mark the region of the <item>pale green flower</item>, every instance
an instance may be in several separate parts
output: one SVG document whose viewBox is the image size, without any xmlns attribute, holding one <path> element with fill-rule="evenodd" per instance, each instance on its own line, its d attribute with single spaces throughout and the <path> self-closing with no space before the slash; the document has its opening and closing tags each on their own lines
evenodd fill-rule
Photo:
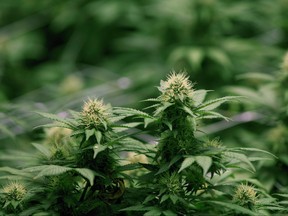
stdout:
<svg viewBox="0 0 288 216">
<path fill-rule="evenodd" d="M 4 190 L 2 190 L 5 195 L 6 200 L 10 201 L 14 200 L 15 201 L 20 201 L 24 198 L 27 193 L 27 191 L 25 187 L 21 183 L 15 182 L 11 182 L 2 189 Z"/>
<path fill-rule="evenodd" d="M 204 143 L 204 147 L 208 147 L 209 149 L 209 147 L 214 148 L 222 148 L 222 144 L 220 140 L 219 142 L 219 139 L 215 138 L 217 139 L 209 140 L 208 141 Z"/>
<path fill-rule="evenodd" d="M 239 184 L 236 189 L 233 197 L 233 201 L 239 205 L 246 208 L 253 209 L 257 202 L 257 194 L 254 187 L 247 184 Z"/>
<path fill-rule="evenodd" d="M 161 81 L 159 89 L 162 93 L 160 97 L 162 101 L 167 102 L 172 102 L 179 101 L 183 102 L 192 98 L 193 92 L 193 88 L 192 90 L 193 85 L 190 81 L 188 77 L 184 73 L 180 73 L 178 74 L 174 72 L 173 72 L 169 75 L 168 76 L 167 81 Z"/>
<path fill-rule="evenodd" d="M 72 131 L 71 129 L 65 128 L 55 127 L 51 127 L 53 128 L 49 128 L 45 129 L 46 136 L 45 141 L 46 142 L 49 144 L 53 144 L 57 146 L 59 144 L 63 144 L 64 139 L 69 137 L 71 135 Z"/>
<path fill-rule="evenodd" d="M 91 100 L 93 99 L 87 99 L 89 100 L 84 103 L 81 114 L 80 113 L 82 123 L 88 128 L 93 127 L 97 127 L 101 125 L 106 125 L 107 122 L 110 114 L 108 106 L 104 104 L 102 100 L 96 100 L 98 99 Z"/>
</svg>

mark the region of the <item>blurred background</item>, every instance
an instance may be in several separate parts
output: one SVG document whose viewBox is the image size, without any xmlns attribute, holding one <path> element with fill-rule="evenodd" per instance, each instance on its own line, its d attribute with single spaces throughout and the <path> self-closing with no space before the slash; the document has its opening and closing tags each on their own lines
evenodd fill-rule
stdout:
<svg viewBox="0 0 288 216">
<path fill-rule="evenodd" d="M 222 112 L 232 118 L 232 122 L 208 122 L 203 129 L 208 135 L 220 137 L 226 146 L 236 146 L 255 147 L 271 151 L 278 156 L 282 153 L 281 160 L 259 165 L 267 173 L 259 177 L 267 181 L 266 185 L 269 190 L 287 190 L 288 155 L 287 120 L 287 80 L 281 67 L 284 55 L 288 47 L 288 0 L 176 0 L 64 0 L 60 1 L 52 0 L 0 0 L 0 144 L 0 164 L 5 164 L 4 154 L 12 149 L 22 150 L 30 148 L 30 142 L 41 139 L 39 129 L 32 129 L 45 121 L 32 111 L 41 111 L 61 114 L 70 109 L 77 110 L 81 109 L 83 101 L 89 97 L 101 98 L 115 106 L 127 106 L 140 109 L 146 106 L 141 100 L 157 96 L 159 81 L 165 78 L 171 70 L 187 72 L 196 88 L 214 90 L 209 94 L 211 98 L 228 95 L 245 95 L 248 99 L 241 103 L 222 106 Z M 275 178 L 268 173 L 276 168 L 287 175 Z"/>
</svg>

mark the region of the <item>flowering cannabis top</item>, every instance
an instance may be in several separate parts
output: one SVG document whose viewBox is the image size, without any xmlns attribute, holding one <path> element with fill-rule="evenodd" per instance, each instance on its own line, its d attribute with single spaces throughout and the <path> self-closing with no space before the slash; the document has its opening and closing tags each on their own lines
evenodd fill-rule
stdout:
<svg viewBox="0 0 288 216">
<path fill-rule="evenodd" d="M 255 205 L 257 201 L 257 194 L 254 188 L 255 187 L 250 186 L 246 184 L 242 184 L 238 186 L 237 187 L 235 191 L 235 195 L 234 193 L 233 199 L 236 203 L 240 205 L 240 206 L 247 207 L 250 209 L 252 209 Z"/>
<path fill-rule="evenodd" d="M 161 81 L 160 86 L 158 89 L 163 93 L 160 97 L 162 101 L 167 102 L 174 102 L 179 101 L 183 102 L 191 99 L 193 94 L 193 90 L 192 88 L 193 86 L 186 75 L 182 73 L 177 74 L 173 71 L 168 77 L 167 81 Z"/>
<path fill-rule="evenodd" d="M 14 201 L 18 201 L 22 200 L 25 196 L 27 192 L 26 188 L 21 184 L 17 182 L 12 182 L 3 188 L 3 193 L 7 196 L 5 196 L 7 200 L 11 201 L 14 200 Z"/>
<path fill-rule="evenodd" d="M 82 109 L 81 116 L 81 120 L 83 124 L 84 124 L 86 128 L 97 127 L 98 127 L 101 125 L 106 125 L 108 118 L 110 114 L 108 110 L 109 110 L 109 107 L 102 102 L 104 101 L 95 99 L 94 100 L 90 99 L 87 100 L 89 101 L 86 101 Z"/>
</svg>

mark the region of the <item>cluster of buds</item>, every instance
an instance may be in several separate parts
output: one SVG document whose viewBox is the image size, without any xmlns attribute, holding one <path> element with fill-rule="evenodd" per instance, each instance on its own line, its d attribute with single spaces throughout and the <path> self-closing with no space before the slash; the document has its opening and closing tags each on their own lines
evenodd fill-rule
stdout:
<svg viewBox="0 0 288 216">
<path fill-rule="evenodd" d="M 67 128 L 56 127 L 52 127 L 45 130 L 46 134 L 46 139 L 45 137 L 44 143 L 48 145 L 51 151 L 52 155 L 51 154 L 51 159 L 60 159 L 69 155 L 69 149 L 70 149 L 67 144 L 68 144 L 70 140 L 70 136 L 72 132 L 72 130 Z"/>
<path fill-rule="evenodd" d="M 160 178 L 160 184 L 161 184 L 166 188 L 167 188 L 170 193 L 175 194 L 179 194 L 182 189 L 182 187 L 179 175 L 175 172 L 171 174 L 171 175 L 167 173 Z"/>
<path fill-rule="evenodd" d="M 177 74 L 174 72 L 168 76 L 167 81 L 161 81 L 160 85 L 161 86 L 157 88 L 163 93 L 160 97 L 160 99 L 164 102 L 169 102 L 173 103 L 179 101 L 183 102 L 191 100 L 191 99 L 193 95 L 193 85 L 185 74 L 181 73 Z"/>
<path fill-rule="evenodd" d="M 102 100 L 98 100 L 94 99 L 95 100 L 89 99 L 85 102 L 80 115 L 81 115 L 81 120 L 82 122 L 85 126 L 87 128 L 100 127 L 98 126 L 103 125 L 105 126 L 108 120 L 110 114 L 108 106 L 104 104 Z"/>
<path fill-rule="evenodd" d="M 63 139 L 67 138 L 71 135 L 72 131 L 71 129 L 65 128 L 56 127 L 52 127 L 45 130 L 46 134 L 46 138 L 45 141 L 50 144 L 50 143 L 52 144 L 59 145 L 63 144 Z"/>
<path fill-rule="evenodd" d="M 257 203 L 257 194 L 254 187 L 250 186 L 247 184 L 239 184 L 236 189 L 233 197 L 233 201 L 239 205 L 246 208 L 253 209 L 254 207 Z"/>
<path fill-rule="evenodd" d="M 8 201 L 20 201 L 24 198 L 27 193 L 27 191 L 25 187 L 21 184 L 17 182 L 11 182 L 11 183 L 7 185 L 3 188 L 3 192 L 5 195 L 5 199 Z"/>
<path fill-rule="evenodd" d="M 212 140 L 208 140 L 208 141 L 204 143 L 204 147 L 211 148 L 221 148 L 223 147 L 221 141 L 218 139 L 214 139 Z"/>
</svg>

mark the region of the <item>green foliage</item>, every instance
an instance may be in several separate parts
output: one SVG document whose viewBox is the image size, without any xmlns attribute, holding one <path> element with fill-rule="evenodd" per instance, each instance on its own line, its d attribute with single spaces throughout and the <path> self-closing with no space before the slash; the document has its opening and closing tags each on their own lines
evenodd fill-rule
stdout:
<svg viewBox="0 0 288 216">
<path fill-rule="evenodd" d="M 40 112 L 36 113 L 54 122 L 43 126 L 45 130 L 45 136 L 41 143 L 32 143 L 37 153 L 30 153 L 37 156 L 22 164 L 20 168 L 6 167 L 0 167 L 0 181 L 9 185 L 3 188 L 1 195 L 2 214 L 33 215 L 123 215 L 213 215 L 217 214 L 233 215 L 237 214 L 252 215 L 279 213 L 285 212 L 285 202 L 280 203 L 263 189 L 261 183 L 251 178 L 235 180 L 240 173 L 256 173 L 255 161 L 261 161 L 274 156 L 265 150 L 253 148 L 227 148 L 219 140 L 206 137 L 199 138 L 195 136 L 200 121 L 209 118 L 228 119 L 224 116 L 212 110 L 225 103 L 240 98 L 235 96 L 230 96 L 212 100 L 205 100 L 208 90 L 194 90 L 193 86 L 185 74 L 172 72 L 165 81 L 161 81 L 159 89 L 161 93 L 159 97 L 146 100 L 155 104 L 149 107 L 155 110 L 152 114 L 130 108 L 112 107 L 97 99 L 88 99 L 84 104 L 80 112 L 70 111 L 70 115 L 64 118 L 57 115 Z M 133 131 L 140 130 L 139 126 L 149 134 L 157 138 L 158 145 L 154 145 L 141 142 Z M 248 156 L 246 152 L 253 152 L 253 157 Z M 11 161 L 18 159 L 10 157 Z M 17 179 L 17 183 L 10 182 Z M 248 181 L 251 186 L 244 183 Z"/>
</svg>

